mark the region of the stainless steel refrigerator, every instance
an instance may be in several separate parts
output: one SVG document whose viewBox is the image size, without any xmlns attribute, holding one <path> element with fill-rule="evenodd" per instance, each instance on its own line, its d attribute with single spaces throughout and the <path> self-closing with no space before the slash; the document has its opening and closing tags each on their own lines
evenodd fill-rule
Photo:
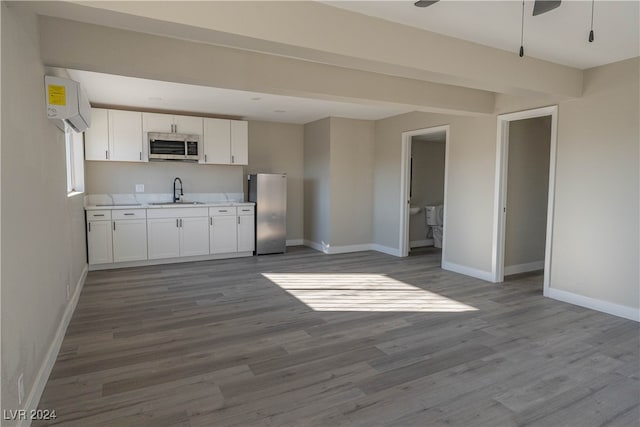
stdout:
<svg viewBox="0 0 640 427">
<path fill-rule="evenodd" d="M 256 255 L 279 253 L 284 253 L 286 249 L 286 231 L 287 179 L 286 174 L 259 174 L 248 175 L 248 185 L 249 201 L 256 203 L 255 212 Z"/>
</svg>

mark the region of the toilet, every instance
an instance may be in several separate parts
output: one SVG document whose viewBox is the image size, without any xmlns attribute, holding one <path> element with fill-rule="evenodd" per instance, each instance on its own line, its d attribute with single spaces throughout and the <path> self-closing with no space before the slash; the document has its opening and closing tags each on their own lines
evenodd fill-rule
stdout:
<svg viewBox="0 0 640 427">
<path fill-rule="evenodd" d="M 426 223 L 427 229 L 431 227 L 434 243 L 434 247 L 442 248 L 443 228 L 443 205 L 433 205 L 431 206 L 425 206 L 425 213 Z"/>
</svg>

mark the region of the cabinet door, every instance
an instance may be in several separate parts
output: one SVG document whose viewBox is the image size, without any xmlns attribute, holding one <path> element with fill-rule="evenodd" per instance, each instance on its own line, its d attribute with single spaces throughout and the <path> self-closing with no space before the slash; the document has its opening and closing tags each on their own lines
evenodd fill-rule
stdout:
<svg viewBox="0 0 640 427">
<path fill-rule="evenodd" d="M 212 254 L 225 253 L 232 253 L 237 252 L 238 248 L 237 243 L 237 216 L 212 216 L 210 222 L 210 236 L 211 252 Z"/>
<path fill-rule="evenodd" d="M 89 264 L 98 264 L 111 263 L 113 262 L 112 241 L 112 221 L 89 221 L 87 227 L 88 252 L 89 258 Z"/>
<path fill-rule="evenodd" d="M 254 216 L 252 215 L 250 216 L 247 215 L 243 216 L 238 216 L 238 223 L 237 227 L 238 231 L 238 252 L 254 251 L 255 236 L 254 231 Z"/>
<path fill-rule="evenodd" d="M 142 112 L 137 112 L 113 110 L 109 110 L 109 128 L 110 160 L 119 161 L 133 161 L 137 162 L 142 161 L 142 153 L 143 149 L 142 138 Z"/>
<path fill-rule="evenodd" d="M 176 218 L 160 218 L 158 219 L 147 219 L 147 226 L 148 258 L 153 259 L 180 257 L 180 234 L 178 225 L 180 221 Z"/>
<path fill-rule="evenodd" d="M 119 262 L 145 260 L 147 259 L 147 226 L 145 218 L 137 220 L 119 220 L 113 221 L 113 254 L 114 262 Z"/>
<path fill-rule="evenodd" d="M 209 254 L 209 248 L 208 217 L 196 217 L 194 218 L 185 218 L 181 219 L 180 246 L 180 252 L 181 256 L 188 256 L 205 255 Z"/>
<path fill-rule="evenodd" d="M 230 120 L 220 119 L 204 118 L 204 153 L 203 162 L 211 164 L 230 164 L 231 155 L 230 140 Z"/>
<path fill-rule="evenodd" d="M 231 121 L 230 125 L 231 129 L 230 137 L 231 139 L 231 163 L 239 165 L 248 165 L 248 122 L 244 121 Z"/>
<path fill-rule="evenodd" d="M 153 113 L 149 113 L 143 112 L 142 114 L 143 130 L 145 138 L 148 132 L 170 133 L 173 132 L 172 124 L 174 124 L 173 119 L 173 115 L 167 114 Z"/>
<path fill-rule="evenodd" d="M 197 135 L 202 138 L 203 132 L 203 117 L 183 116 L 177 115 L 174 116 L 175 130 L 178 133 L 184 134 Z"/>
<path fill-rule="evenodd" d="M 109 136 L 108 113 L 107 109 L 92 108 L 91 113 L 91 127 L 84 133 L 85 145 L 85 160 L 99 160 L 103 161 L 109 159 Z"/>
</svg>

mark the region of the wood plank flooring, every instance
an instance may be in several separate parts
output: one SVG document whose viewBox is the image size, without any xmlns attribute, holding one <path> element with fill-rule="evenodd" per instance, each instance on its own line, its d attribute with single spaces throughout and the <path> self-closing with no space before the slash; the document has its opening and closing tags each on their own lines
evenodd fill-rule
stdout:
<svg viewBox="0 0 640 427">
<path fill-rule="evenodd" d="M 496 285 L 439 269 L 440 253 L 432 249 L 417 251 L 405 259 L 374 252 L 326 255 L 299 246 L 281 255 L 90 272 L 39 406 L 43 409 L 55 409 L 58 417 L 54 422 L 36 422 L 32 425 L 99 426 L 355 426 L 639 426 L 640 414 L 640 347 L 638 323 L 544 298 L 541 273 L 512 276 L 505 284 Z"/>
</svg>

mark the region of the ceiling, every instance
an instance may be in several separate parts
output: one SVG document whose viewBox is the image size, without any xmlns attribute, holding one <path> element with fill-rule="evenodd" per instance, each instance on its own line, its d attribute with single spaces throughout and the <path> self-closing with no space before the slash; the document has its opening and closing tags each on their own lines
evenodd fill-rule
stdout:
<svg viewBox="0 0 640 427">
<path fill-rule="evenodd" d="M 640 1 L 596 1 L 594 7 L 594 21 L 595 41 L 588 43 L 591 15 L 591 1 L 566 0 L 556 9 L 537 17 L 532 17 L 533 1 L 525 0 L 524 40 L 525 54 L 532 57 L 578 68 L 585 69 L 640 56 Z M 522 2 L 513 0 L 499 1 L 470 1 L 442 0 L 426 8 L 416 8 L 411 1 L 328 1 L 323 3 L 347 10 L 415 27 L 492 47 L 517 53 L 520 45 Z"/>
<path fill-rule="evenodd" d="M 331 116 L 370 120 L 377 120 L 408 112 L 407 110 L 385 106 L 366 105 L 260 93 L 143 79 L 78 70 L 66 70 L 73 80 L 80 82 L 92 104 L 127 107 L 154 110 L 181 111 L 191 113 L 201 113 L 212 115 L 235 116 L 249 120 L 260 120 L 299 124 L 303 124 Z"/>
</svg>

